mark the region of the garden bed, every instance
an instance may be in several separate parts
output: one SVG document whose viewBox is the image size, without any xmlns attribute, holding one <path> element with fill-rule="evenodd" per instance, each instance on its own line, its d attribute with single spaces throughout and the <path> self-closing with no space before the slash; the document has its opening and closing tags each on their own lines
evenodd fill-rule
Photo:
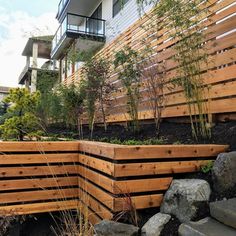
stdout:
<svg viewBox="0 0 236 236">
<path fill-rule="evenodd" d="M 109 142 L 126 141 L 126 145 L 129 140 L 142 141 L 148 141 L 152 142 L 156 144 L 229 144 L 231 150 L 236 150 L 236 121 L 230 121 L 232 122 L 218 123 L 212 128 L 212 135 L 211 139 L 202 139 L 196 140 L 192 138 L 190 124 L 173 123 L 165 122 L 162 123 L 159 138 L 155 133 L 155 126 L 151 124 L 142 125 L 139 133 L 134 134 L 132 131 L 128 130 L 122 125 L 112 125 L 108 126 L 108 130 L 105 132 L 103 127 L 99 126 L 95 127 L 93 136 L 93 140 L 98 141 Z M 56 138 L 61 137 L 65 138 L 80 139 L 82 138 L 88 140 L 90 139 L 90 132 L 86 125 L 83 129 L 83 137 L 79 136 L 77 131 L 70 130 L 66 129 L 68 128 L 55 126 L 48 129 L 48 135 L 53 136 Z"/>
</svg>

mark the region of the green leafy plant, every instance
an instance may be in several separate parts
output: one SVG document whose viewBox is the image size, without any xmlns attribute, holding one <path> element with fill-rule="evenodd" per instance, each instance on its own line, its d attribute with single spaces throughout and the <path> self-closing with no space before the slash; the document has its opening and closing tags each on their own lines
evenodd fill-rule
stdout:
<svg viewBox="0 0 236 236">
<path fill-rule="evenodd" d="M 55 103 L 55 97 L 53 93 L 53 89 L 56 85 L 58 83 L 58 79 L 59 77 L 58 73 L 46 71 L 39 71 L 38 74 L 37 84 L 36 87 L 38 91 L 40 91 L 41 96 L 40 97 L 40 101 L 37 107 L 37 112 L 45 126 L 46 127 L 51 123 L 54 118 L 58 119 L 60 109 L 58 105 L 57 107 Z M 53 109 L 53 106 L 56 106 L 56 109 Z M 54 111 L 56 111 L 56 114 L 54 114 Z"/>
<path fill-rule="evenodd" d="M 86 95 L 85 103 L 89 121 L 89 125 L 91 132 L 91 139 L 93 132 L 95 119 L 96 109 L 96 104 L 99 110 L 100 110 L 102 114 L 102 118 L 105 130 L 107 130 L 107 124 L 106 120 L 107 114 L 107 108 L 110 103 L 110 96 L 112 89 L 113 91 L 113 86 L 108 82 L 108 77 L 110 70 L 110 64 L 109 60 L 92 58 L 89 60 L 87 60 L 82 70 L 83 78 L 83 82 L 82 82 Z"/>
<path fill-rule="evenodd" d="M 105 137 L 106 138 L 102 138 L 98 141 L 112 143 L 112 144 L 129 145 L 162 145 L 166 143 L 164 139 L 162 138 L 157 139 L 153 138 L 153 139 L 140 140 L 130 139 L 121 141 L 121 140 L 116 138 L 114 139 L 109 139 Z"/>
<path fill-rule="evenodd" d="M 62 110 L 66 124 L 73 129 L 81 131 L 80 130 L 80 119 L 83 112 L 84 106 L 83 107 L 85 96 L 85 94 L 82 85 L 73 84 L 67 85 L 62 85 L 58 86 L 55 92 L 59 99 L 61 107 L 62 105 Z"/>
<path fill-rule="evenodd" d="M 209 161 L 206 165 L 202 166 L 201 167 L 201 172 L 205 173 L 205 174 L 210 172 L 212 170 L 214 163 L 213 161 Z"/>
<path fill-rule="evenodd" d="M 17 89 L 11 89 L 9 95 L 5 98 L 5 102 L 12 104 L 7 110 L 8 117 L 5 121 L 3 125 L 0 126 L 1 135 L 4 140 L 11 139 L 15 139 L 23 141 L 25 136 L 30 138 L 35 137 L 40 137 L 43 133 L 41 129 L 40 122 L 39 118 L 36 115 L 36 108 L 39 103 L 40 96 L 40 92 L 30 94 L 30 92 L 26 89 L 15 88 Z"/>
<path fill-rule="evenodd" d="M 125 46 L 122 50 L 118 51 L 115 55 L 114 65 L 117 69 L 117 67 L 121 67 L 118 71 L 119 75 L 119 79 L 120 79 L 123 85 L 126 90 L 127 100 L 127 111 L 131 119 L 134 131 L 135 132 L 139 131 L 139 116 L 138 111 L 140 99 L 140 89 L 141 85 L 140 76 L 140 70 L 138 66 L 139 58 L 138 53 L 134 50 L 128 46 Z"/>
<path fill-rule="evenodd" d="M 162 112 L 165 106 L 166 98 L 164 95 L 165 78 L 165 69 L 163 63 L 158 63 L 158 58 L 153 56 L 153 51 L 150 46 L 151 45 L 146 44 L 146 48 L 141 52 L 143 60 L 142 61 L 139 65 L 141 77 L 142 85 L 144 86 L 145 90 L 145 96 L 147 99 L 149 108 L 152 112 L 152 114 L 154 118 L 156 133 L 157 137 L 158 135 L 159 137 Z"/>
</svg>

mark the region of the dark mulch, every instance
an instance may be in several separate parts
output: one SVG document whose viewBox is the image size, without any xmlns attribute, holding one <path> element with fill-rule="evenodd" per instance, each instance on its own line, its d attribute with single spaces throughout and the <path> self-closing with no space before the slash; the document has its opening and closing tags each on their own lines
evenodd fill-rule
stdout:
<svg viewBox="0 0 236 236">
<path fill-rule="evenodd" d="M 192 138 L 190 124 L 183 124 L 164 122 L 161 124 L 161 128 L 159 137 L 163 139 L 166 144 L 180 143 L 183 144 L 202 144 L 206 143 L 221 144 L 228 144 L 231 146 L 231 150 L 236 150 L 236 121 L 230 121 L 232 122 L 219 123 L 214 126 L 212 130 L 212 138 L 208 140 L 204 140 L 202 139 L 197 141 Z M 107 140 L 118 139 L 122 141 L 127 140 L 133 139 L 138 140 L 145 140 L 149 139 L 158 138 L 155 132 L 155 128 L 153 124 L 146 124 L 142 125 L 139 132 L 135 134 L 130 130 L 127 130 L 124 126 L 118 125 L 113 125 L 108 126 L 108 130 L 105 132 L 102 126 L 97 126 L 95 127 L 93 135 L 93 140 Z M 47 130 L 49 134 L 55 134 L 62 137 L 68 137 L 78 139 L 90 139 L 90 133 L 88 127 L 83 127 L 83 137 L 80 137 L 76 131 L 71 131 L 65 128 L 61 127 L 51 127 Z"/>
</svg>

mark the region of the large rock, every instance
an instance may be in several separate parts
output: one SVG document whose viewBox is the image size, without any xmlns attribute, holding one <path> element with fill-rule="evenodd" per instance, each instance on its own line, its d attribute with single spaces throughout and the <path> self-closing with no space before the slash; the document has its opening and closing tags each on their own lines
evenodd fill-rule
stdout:
<svg viewBox="0 0 236 236">
<path fill-rule="evenodd" d="M 226 226 L 211 218 L 206 218 L 196 222 L 190 222 L 182 224 L 180 226 L 178 230 L 178 235 L 181 236 L 234 236 L 236 235 L 236 231 L 233 228 Z"/>
<path fill-rule="evenodd" d="M 214 164 L 212 171 L 213 179 L 214 183 L 214 187 L 218 192 L 222 192 L 232 188 L 236 185 L 236 152 L 231 152 L 229 153 L 223 153 L 219 154 Z"/>
<path fill-rule="evenodd" d="M 169 189 L 165 194 L 163 202 L 161 206 L 161 213 L 171 214 L 175 215 L 181 222 L 187 222 L 194 218 L 198 210 L 201 206 L 205 206 L 209 199 L 211 191 L 210 187 L 207 181 L 198 179 L 185 179 L 181 180 L 174 180 L 171 185 Z"/>
<path fill-rule="evenodd" d="M 95 234 L 98 236 L 134 236 L 138 235 L 139 228 L 132 225 L 115 222 L 113 221 L 103 220 L 103 221 L 96 225 L 95 224 L 94 230 L 95 228 Z"/>
<path fill-rule="evenodd" d="M 236 229 L 236 198 L 232 198 L 232 199 L 221 201 L 214 202 L 210 203 L 210 212 L 212 217 L 226 225 L 230 226 Z"/>
<path fill-rule="evenodd" d="M 168 223 L 171 218 L 171 216 L 167 214 L 158 213 L 149 219 L 143 227 L 141 231 L 141 235 L 144 236 L 159 236 L 165 225 L 166 224 Z"/>
</svg>

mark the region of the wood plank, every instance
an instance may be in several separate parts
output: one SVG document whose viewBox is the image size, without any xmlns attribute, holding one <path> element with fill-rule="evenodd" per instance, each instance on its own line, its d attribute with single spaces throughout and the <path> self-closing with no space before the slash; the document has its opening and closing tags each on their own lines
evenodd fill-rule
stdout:
<svg viewBox="0 0 236 236">
<path fill-rule="evenodd" d="M 79 166 L 78 169 L 78 174 L 79 174 L 90 181 L 103 188 L 112 193 L 113 193 L 114 189 L 114 185 L 115 181 L 109 178 L 87 168 L 82 166 Z"/>
<path fill-rule="evenodd" d="M 169 174 L 183 173 L 194 172 L 199 171 L 201 167 L 209 163 L 209 160 L 205 160 L 203 161 L 190 161 L 168 162 L 163 162 L 141 163 L 136 163 L 116 164 L 115 167 L 115 177 L 119 177 L 138 176 L 152 175 Z"/>
<path fill-rule="evenodd" d="M 113 158 L 114 154 L 114 149 L 111 145 L 107 146 L 106 144 L 101 142 L 97 142 L 83 141 L 81 139 L 79 147 L 80 154 L 81 153 L 83 154 L 88 153 L 95 155 L 101 156 L 109 158 Z"/>
<path fill-rule="evenodd" d="M 0 165 L 19 164 L 23 165 L 26 164 L 34 164 L 61 163 L 77 163 L 78 161 L 78 154 L 76 153 L 65 153 L 61 154 L 57 153 L 59 154 L 22 154 L 4 155 L 0 155 Z"/>
<path fill-rule="evenodd" d="M 76 174 L 78 173 L 77 166 L 73 165 L 63 165 L 59 166 L 45 166 L 25 167 L 1 167 L 0 170 L 0 177 L 4 178 L 9 177 L 17 177 L 36 176 L 46 176 L 65 175 Z"/>
<path fill-rule="evenodd" d="M 52 178 L 30 178 L 19 180 L 1 180 L 0 183 L 0 191 L 16 190 L 25 189 L 42 189 L 55 187 L 60 189 L 62 187 L 71 186 L 78 186 L 78 178 L 76 177 L 55 177 L 55 176 Z"/>
<path fill-rule="evenodd" d="M 99 201 L 101 202 L 110 209 L 113 210 L 114 208 L 113 204 L 114 198 L 111 194 L 109 194 L 103 190 L 94 185 L 86 180 L 80 177 L 79 178 L 79 187 L 84 190 L 84 191 L 88 193 Z"/>
<path fill-rule="evenodd" d="M 92 156 L 81 154 L 79 154 L 79 162 L 82 164 L 95 169 L 107 174 L 112 175 L 114 174 L 114 164 L 110 162 L 102 160 L 102 159 L 92 157 Z"/>
<path fill-rule="evenodd" d="M 68 198 L 77 198 L 78 196 L 78 189 L 76 188 L 73 188 L 69 189 L 65 189 L 45 190 L 32 191 L 22 192 L 4 193 L 0 193 L 0 203 L 1 205 L 9 203 L 27 202 L 38 201 L 42 201 L 58 199 L 65 200 Z"/>
<path fill-rule="evenodd" d="M 209 103 L 208 104 L 209 108 L 208 112 L 214 114 L 225 113 L 230 112 L 228 113 L 236 112 L 236 98 L 234 97 L 232 98 L 224 98 L 217 100 L 213 100 Z M 189 114 L 188 106 L 185 104 L 181 105 L 177 105 L 172 107 L 166 107 L 162 112 L 162 118 L 180 117 L 184 116 L 188 116 Z M 108 123 L 125 122 L 129 121 L 130 119 L 129 115 L 126 113 L 119 113 L 114 115 L 110 115 L 106 118 Z M 142 120 L 149 119 L 153 119 L 153 112 L 149 110 L 142 110 L 144 111 L 139 111 L 139 119 Z M 195 113 L 198 114 L 198 112 Z"/>
<path fill-rule="evenodd" d="M 154 208 L 158 207 L 160 206 L 163 199 L 163 194 L 150 194 L 152 195 L 139 196 L 131 197 L 131 198 L 126 196 L 114 199 L 114 211 L 116 212 L 123 211 L 123 210 L 128 208 L 130 200 L 137 210 L 139 209 Z"/>
<path fill-rule="evenodd" d="M 210 88 L 206 87 L 201 90 L 203 90 L 203 94 L 205 94 L 205 99 L 218 99 L 224 97 L 233 96 L 235 95 L 236 87 L 236 81 L 226 81 L 224 82 L 219 84 L 211 85 L 211 87 Z M 166 95 L 162 96 L 164 101 L 163 104 L 166 107 L 182 104 L 187 102 L 184 93 L 180 89 L 180 91 Z M 115 114 L 117 111 L 121 112 L 125 112 L 126 110 L 127 105 L 126 104 L 127 100 L 127 96 L 122 96 L 117 99 L 112 103 L 114 104 L 110 110 L 110 114 Z M 144 91 L 146 92 L 141 93 L 140 103 L 139 105 L 139 109 L 151 109 L 151 102 L 152 96 L 149 91 Z M 235 77 L 236 79 L 236 74 Z"/>
<path fill-rule="evenodd" d="M 108 220 L 113 218 L 113 213 L 110 211 L 105 207 L 98 201 L 93 198 L 88 194 L 80 189 L 79 188 L 78 194 L 80 200 L 87 206 L 91 209 L 98 215 L 103 219 L 108 219 Z"/>
<path fill-rule="evenodd" d="M 143 159 L 148 158 L 146 159 L 159 158 L 189 158 L 196 157 L 194 158 L 208 157 L 212 157 L 216 156 L 220 153 L 227 151 L 229 147 L 228 145 L 211 145 L 205 144 L 207 145 L 155 145 L 151 146 L 145 145 L 139 146 L 117 147 L 115 150 L 115 155 L 114 159 L 117 160 Z"/>
<path fill-rule="evenodd" d="M 125 194 L 136 193 L 153 191 L 166 190 L 168 189 L 171 183 L 173 178 L 172 177 L 169 177 L 165 178 L 160 178 L 144 179 L 132 180 L 128 180 L 116 181 L 114 185 L 114 190 L 113 190 L 115 194 Z"/>
<path fill-rule="evenodd" d="M 59 211 L 65 211 L 74 209 L 78 209 L 78 200 L 69 200 L 67 201 L 60 201 L 44 203 L 24 204 L 17 205 L 11 206 L 6 206 L 0 207 L 0 216 L 4 216 L 21 215 L 31 214 L 40 213 L 52 212 Z"/>
<path fill-rule="evenodd" d="M 39 152 L 41 153 L 49 151 L 78 151 L 79 145 L 80 144 L 76 141 L 71 141 L 69 142 L 0 142 L 0 152 L 19 152 L 19 150 L 22 152 Z"/>
</svg>

